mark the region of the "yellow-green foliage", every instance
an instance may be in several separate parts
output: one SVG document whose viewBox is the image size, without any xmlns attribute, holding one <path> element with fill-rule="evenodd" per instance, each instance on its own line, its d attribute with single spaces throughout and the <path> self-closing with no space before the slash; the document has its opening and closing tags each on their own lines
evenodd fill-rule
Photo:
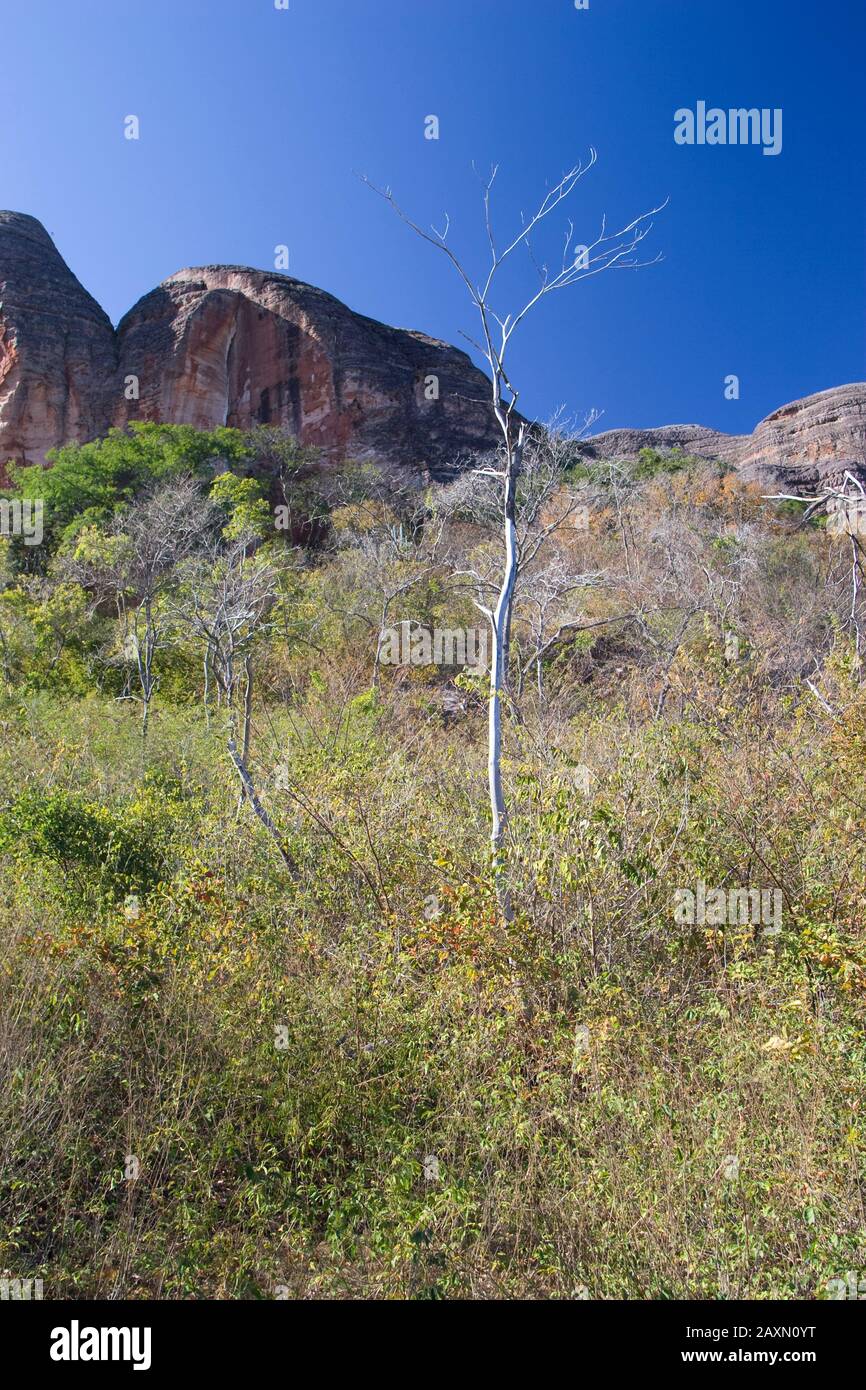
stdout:
<svg viewBox="0 0 866 1390">
<path fill-rule="evenodd" d="M 630 730 L 624 721 L 587 715 L 570 728 L 572 758 L 591 759 L 597 777 L 589 797 L 576 796 L 565 759 L 555 768 L 514 740 L 507 775 L 517 815 L 518 920 L 504 937 L 476 849 L 485 824 L 480 740 L 428 728 L 403 752 L 398 711 L 391 705 L 327 712 L 322 694 L 260 736 L 261 782 L 302 870 L 293 884 L 237 800 L 223 755 L 188 712 L 157 720 L 151 754 L 156 771 L 183 750 L 175 781 L 138 794 L 140 744 L 133 717 L 91 700 L 60 714 L 44 701 L 12 717 L 5 787 L 26 783 L 4 819 L 3 1025 L 10 1079 L 2 1114 L 2 1265 L 44 1278 L 54 1294 L 269 1297 L 281 1286 L 305 1296 L 490 1296 L 609 1297 L 816 1297 L 862 1249 L 864 1030 L 864 702 L 841 675 L 844 727 L 807 700 L 761 719 L 748 699 L 730 715 Z M 781 882 L 787 905 L 781 934 L 676 926 L 670 910 L 674 889 L 701 876 L 708 882 Z M 89 892 L 87 877 L 110 874 L 114 893 Z M 135 882 L 141 898 L 136 916 L 121 897 Z M 129 1155 L 140 1162 L 139 1178 L 125 1178 Z M 123 846 L 146 859 L 132 873 Z"/>
<path fill-rule="evenodd" d="M 562 564 L 606 579 L 580 596 L 585 628 L 545 654 L 506 722 L 504 762 L 515 922 L 501 926 L 488 867 L 484 686 L 478 675 L 384 668 L 371 688 L 383 579 L 401 581 L 415 561 L 396 512 L 353 502 L 337 513 L 331 548 L 296 556 L 271 537 L 280 586 L 257 643 L 249 767 L 298 874 L 293 878 L 240 792 L 225 746 L 226 709 L 202 702 L 201 655 L 188 632 L 167 630 L 148 735 L 117 669 L 118 622 L 71 581 L 7 573 L 1 598 L 0 1027 L 6 1083 L 0 1101 L 0 1268 L 43 1280 L 49 1297 L 269 1297 L 823 1298 L 829 1280 L 866 1267 L 864 1087 L 866 1083 L 866 704 L 847 584 L 849 560 L 821 531 L 802 531 L 719 470 L 647 462 L 631 491 L 595 494 L 590 528 L 553 537 Z M 699 883 L 725 889 L 748 885 L 781 893 L 781 929 L 678 921 L 675 896 Z M 417 583 L 395 600 L 388 621 L 476 622 L 468 591 L 419 566 Z M 496 552 L 496 539 L 462 518 L 451 536 L 463 556 Z M 528 609 L 517 610 L 515 653 L 531 651 Z M 229 509 L 262 500 L 221 483 Z"/>
</svg>

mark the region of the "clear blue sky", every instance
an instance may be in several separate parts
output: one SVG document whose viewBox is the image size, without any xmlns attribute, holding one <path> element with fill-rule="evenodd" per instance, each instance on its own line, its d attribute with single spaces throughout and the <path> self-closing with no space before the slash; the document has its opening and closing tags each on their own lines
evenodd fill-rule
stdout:
<svg viewBox="0 0 866 1390">
<path fill-rule="evenodd" d="M 485 253 L 473 165 L 501 164 L 497 217 L 503 232 L 591 144 L 600 160 L 571 202 L 578 241 L 590 241 L 602 210 L 615 222 L 670 196 L 651 241 L 665 263 L 636 273 L 608 274 L 550 298 L 527 326 L 512 364 L 526 412 L 544 419 L 557 406 L 604 411 L 599 428 L 696 421 L 738 433 L 790 398 L 866 376 L 866 82 L 866 4 L 857 0 L 597 0 L 578 13 L 572 0 L 291 0 L 288 13 L 259 0 L 0 0 L 4 106 L 0 152 L 0 205 L 40 217 L 79 278 L 116 321 L 137 298 L 179 267 L 219 261 L 272 267 L 275 244 L 290 246 L 292 275 L 328 289 L 360 312 L 457 342 L 461 328 L 474 331 L 472 311 L 442 257 L 416 240 L 355 175 L 386 183 L 425 224 L 450 212 L 454 245 L 480 266 Z M 783 150 L 776 158 L 754 147 L 677 146 L 673 111 L 700 101 L 713 105 L 783 108 Z M 141 141 L 123 139 L 123 118 L 140 117 Z M 440 141 L 423 139 L 424 116 L 440 117 Z M 740 401 L 724 400 L 723 378 L 740 376 Z"/>
</svg>

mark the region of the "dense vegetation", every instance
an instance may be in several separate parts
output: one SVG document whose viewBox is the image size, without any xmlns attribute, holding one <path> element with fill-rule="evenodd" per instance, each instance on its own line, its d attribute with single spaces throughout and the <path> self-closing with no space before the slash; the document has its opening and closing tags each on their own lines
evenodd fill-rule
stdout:
<svg viewBox="0 0 866 1390">
<path fill-rule="evenodd" d="M 472 478 L 420 494 L 359 466 L 336 476 L 277 434 L 140 426 L 14 475 L 15 495 L 46 500 L 43 544 L 4 541 L 0 603 L 2 937 L 0 941 L 0 1271 L 43 1279 L 49 1297 L 810 1298 L 866 1261 L 864 1083 L 866 716 L 849 540 L 766 501 L 727 471 L 680 456 L 643 455 L 636 465 L 587 464 L 563 436 L 536 442 L 523 486 L 525 564 L 515 618 L 506 749 L 515 922 L 501 925 L 487 859 L 484 678 L 456 665 L 388 665 L 377 657 L 380 629 L 405 622 L 453 631 L 482 622 L 474 605 L 501 559 L 493 505 Z M 780 892 L 781 931 L 748 922 L 690 925 L 675 918 L 676 894 L 699 884 Z"/>
</svg>

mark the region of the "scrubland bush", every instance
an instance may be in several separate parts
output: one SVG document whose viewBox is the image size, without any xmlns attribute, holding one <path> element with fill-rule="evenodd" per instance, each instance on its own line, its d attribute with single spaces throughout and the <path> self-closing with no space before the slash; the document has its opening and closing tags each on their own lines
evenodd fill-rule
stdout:
<svg viewBox="0 0 866 1390">
<path fill-rule="evenodd" d="M 563 575 L 599 575 L 598 583 L 554 595 L 539 673 L 514 690 L 505 743 L 514 921 L 503 926 L 486 858 L 485 706 L 475 678 L 431 667 L 382 667 L 371 690 L 382 592 L 413 579 L 389 604 L 388 619 L 457 626 L 472 619 L 471 594 L 455 577 L 492 544 L 482 514 L 427 505 L 421 520 L 342 510 L 326 545 L 295 556 L 258 640 L 249 768 L 294 872 L 246 802 L 225 751 L 225 707 L 202 708 L 202 667 L 194 636 L 179 626 L 162 654 L 148 736 L 117 672 L 111 617 L 79 586 L 61 651 L 9 638 L 9 621 L 33 623 L 40 606 L 27 573 L 8 572 L 1 619 L 10 652 L 0 710 L 0 979 L 0 1269 L 43 1280 L 50 1297 L 823 1298 L 828 1281 L 866 1264 L 864 1089 L 866 714 L 845 551 L 715 468 L 682 459 L 607 476 L 594 466 L 561 481 L 586 501 L 589 525 L 557 527 L 527 570 L 514 624 L 516 663 L 529 651 L 538 572 L 555 558 Z M 677 901 L 702 891 L 778 893 L 779 913 L 684 920 Z M 263 529 L 252 549 L 284 544 Z"/>
</svg>

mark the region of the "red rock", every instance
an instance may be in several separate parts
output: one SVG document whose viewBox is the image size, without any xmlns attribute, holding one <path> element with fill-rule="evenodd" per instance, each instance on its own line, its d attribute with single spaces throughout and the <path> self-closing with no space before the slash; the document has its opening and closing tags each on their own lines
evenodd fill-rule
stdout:
<svg viewBox="0 0 866 1390">
<path fill-rule="evenodd" d="M 745 477 L 763 483 L 772 482 L 792 491 L 809 491 L 838 472 L 840 464 L 851 463 L 866 468 L 866 383 L 854 383 L 820 392 L 778 409 L 759 423 L 752 435 L 746 438 L 735 461 Z"/>
<path fill-rule="evenodd" d="M 46 450 L 64 441 L 90 439 L 104 428 L 106 392 L 116 370 L 116 343 L 111 321 L 68 268 L 39 221 L 23 214 L 0 211 L 0 466 L 9 458 L 24 462 L 43 461 Z"/>
<path fill-rule="evenodd" d="M 496 444 L 487 380 L 463 352 L 419 333 L 391 328 L 355 313 L 329 294 L 284 275 L 230 266 L 210 266 L 179 271 L 138 303 L 118 327 L 121 377 L 139 376 L 141 393 L 139 408 L 118 403 L 113 420 L 139 417 L 192 423 L 200 427 L 278 425 L 333 459 L 371 459 L 437 473 L 457 464 L 462 457 Z M 438 400 L 425 399 L 425 380 L 437 378 Z"/>
<path fill-rule="evenodd" d="M 77 282 L 37 220 L 20 214 L 0 212 L 0 460 L 43 461 L 47 450 L 70 441 L 84 442 L 136 418 L 202 426 L 276 424 L 331 459 L 372 459 L 435 476 L 448 472 L 468 456 L 494 447 L 499 436 L 489 403 L 489 383 L 465 353 L 420 333 L 392 328 L 353 312 L 330 294 L 283 275 L 229 265 L 179 271 L 146 296 L 123 318 L 115 334 L 106 315 Z M 139 399 L 129 399 L 131 377 L 137 378 Z"/>
<path fill-rule="evenodd" d="M 201 426 L 275 424 L 332 460 L 375 460 L 427 476 L 444 476 L 471 456 L 499 444 L 486 378 L 462 351 L 420 333 L 392 328 L 356 313 L 325 292 L 284 275 L 235 266 L 209 266 L 179 271 L 138 302 L 114 331 L 105 314 L 68 269 L 39 221 L 21 214 L 0 211 L 0 460 L 42 461 L 48 449 L 69 441 L 83 442 L 137 418 Z M 673 448 L 729 462 L 760 483 L 806 492 L 843 462 L 866 467 L 866 385 L 860 383 L 821 392 L 776 410 L 748 436 L 730 436 L 692 424 L 606 432 L 585 441 L 585 452 L 596 457 L 633 456 L 641 447 Z M 129 378 L 138 381 L 139 400 L 127 400 Z M 424 393 L 433 378 L 437 391 Z"/>
<path fill-rule="evenodd" d="M 729 435 L 692 425 L 675 425 L 642 430 L 611 430 L 587 439 L 584 448 L 590 458 L 634 458 L 643 446 L 663 450 L 678 448 L 694 456 L 724 461 L 736 467 L 747 481 L 778 490 L 808 493 L 849 465 L 866 475 L 866 383 L 854 383 L 816 393 L 780 408 L 760 422 L 751 435 Z"/>
</svg>

